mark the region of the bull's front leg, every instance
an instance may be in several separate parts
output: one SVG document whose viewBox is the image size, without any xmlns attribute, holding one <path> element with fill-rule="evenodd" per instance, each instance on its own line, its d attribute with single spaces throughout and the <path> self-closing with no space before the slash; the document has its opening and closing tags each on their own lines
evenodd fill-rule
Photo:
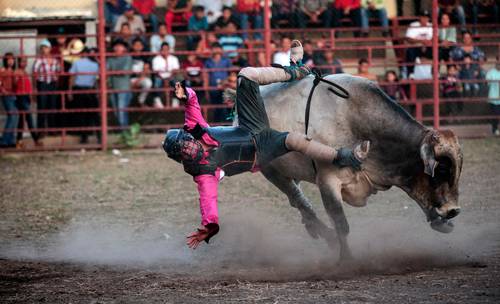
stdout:
<svg viewBox="0 0 500 304">
<path fill-rule="evenodd" d="M 342 262 L 347 261 L 352 259 L 352 254 L 347 241 L 347 236 L 349 232 L 349 226 L 342 206 L 341 185 L 341 181 L 335 176 L 331 170 L 326 169 L 325 172 L 319 172 L 317 182 L 325 209 L 335 227 L 340 245 L 340 261 Z"/>
<path fill-rule="evenodd" d="M 298 184 L 292 179 L 283 175 L 271 165 L 262 169 L 261 171 L 266 178 L 285 194 L 287 195 L 289 202 L 291 206 L 298 209 L 302 216 L 302 222 L 310 236 L 316 239 L 320 236 L 327 240 L 328 244 L 332 247 L 336 245 L 337 241 L 335 238 L 334 231 L 322 222 L 317 216 L 313 209 L 311 204 L 302 191 Z"/>
</svg>

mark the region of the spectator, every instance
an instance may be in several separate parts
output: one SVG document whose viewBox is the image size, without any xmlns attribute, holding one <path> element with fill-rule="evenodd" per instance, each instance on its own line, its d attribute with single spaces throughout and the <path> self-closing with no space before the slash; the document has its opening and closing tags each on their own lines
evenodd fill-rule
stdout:
<svg viewBox="0 0 500 304">
<path fill-rule="evenodd" d="M 370 65 L 367 59 L 363 58 L 358 61 L 358 73 L 355 75 L 357 76 L 366 78 L 372 81 L 377 81 L 377 77 L 376 75 L 369 72 Z"/>
<path fill-rule="evenodd" d="M 312 42 L 309 40 L 305 40 L 303 43 L 303 49 L 304 53 L 303 56 L 302 63 L 310 67 L 313 67 L 315 64 L 315 60 L 317 56 L 314 55 L 314 48 Z"/>
<path fill-rule="evenodd" d="M 369 18 L 376 18 L 379 20 L 380 24 L 383 28 L 382 33 L 384 37 L 388 36 L 389 32 L 389 23 L 385 6 L 387 5 L 386 0 L 362 0 L 361 16 L 362 28 L 364 33 L 367 34 L 369 31 Z"/>
<path fill-rule="evenodd" d="M 129 23 L 125 22 L 121 24 L 120 33 L 119 31 L 119 36 L 122 40 L 128 44 L 131 44 L 134 39 Z"/>
<path fill-rule="evenodd" d="M 99 67 L 94 57 L 89 56 L 96 56 L 95 51 L 92 55 L 90 50 L 85 48 L 82 53 L 82 57 L 73 63 L 69 71 L 72 75 L 70 77 L 70 90 L 68 98 L 68 109 L 88 109 L 97 110 L 99 107 L 99 102 L 96 93 L 90 93 L 88 91 L 95 90 L 97 77 L 99 71 Z M 71 125 L 73 127 L 95 127 L 99 126 L 99 112 L 77 112 L 72 114 Z M 80 139 L 80 143 L 84 144 L 88 143 L 88 139 L 89 131 L 79 131 Z M 82 93 L 77 91 L 87 91 Z M 99 138 L 99 132 L 97 132 Z"/>
<path fill-rule="evenodd" d="M 334 51 L 330 50 L 325 50 L 319 57 L 318 55 L 317 63 L 316 65 L 320 67 L 320 70 L 323 75 L 344 73 L 341 61 L 334 57 Z"/>
<path fill-rule="evenodd" d="M 136 35 L 138 34 L 142 34 L 146 32 L 144 23 L 142 18 L 140 15 L 136 15 L 134 9 L 131 5 L 127 4 L 124 14 L 120 16 L 117 20 L 114 28 L 114 32 L 121 32 L 121 27 L 123 23 L 128 23 L 130 27 L 131 33 Z"/>
<path fill-rule="evenodd" d="M 192 14 L 192 4 L 191 0 L 167 0 L 167 10 L 165 16 L 165 21 L 167 28 L 167 32 L 172 35 L 172 29 L 174 21 L 175 22 L 187 23 Z"/>
<path fill-rule="evenodd" d="M 31 99 L 32 89 L 31 78 L 26 70 L 28 60 L 24 57 L 20 57 L 18 60 L 18 66 L 15 72 L 15 92 L 17 96 L 16 101 L 16 106 L 18 110 L 26 112 L 20 115 L 18 125 L 17 142 L 16 146 L 23 147 L 22 139 L 25 121 L 27 123 L 28 129 L 31 133 L 32 138 L 36 146 L 41 146 L 41 142 L 39 139 L 38 133 L 34 129 L 36 128 L 34 123 L 33 116 L 31 112 Z"/>
<path fill-rule="evenodd" d="M 449 15 L 447 13 L 443 13 L 440 18 L 441 22 L 441 25 L 439 29 L 439 41 L 440 45 L 439 50 L 439 59 L 446 62 L 449 61 L 449 55 L 450 51 L 457 41 L 456 32 L 456 28 L 449 25 L 451 24 Z"/>
<path fill-rule="evenodd" d="M 64 37 L 65 31 L 63 27 L 59 27 L 57 30 L 57 34 L 62 36 L 58 36 L 55 40 L 55 44 L 51 46 L 51 55 L 61 58 L 60 55 L 62 55 L 67 48 L 67 39 L 65 35 Z"/>
<path fill-rule="evenodd" d="M 440 78 L 441 82 L 440 87 L 442 96 L 449 100 L 445 100 L 445 115 L 456 115 L 462 111 L 463 105 L 461 102 L 457 102 L 452 99 L 461 97 L 462 87 L 459 82 L 458 75 L 458 70 L 456 65 L 450 64 L 447 68 L 447 74 Z"/>
<path fill-rule="evenodd" d="M 147 56 L 143 55 L 145 48 L 144 44 L 140 38 L 136 38 L 132 44 L 132 70 L 134 73 L 131 79 L 131 85 L 133 89 L 139 89 L 138 102 L 140 106 L 144 106 L 149 92 L 153 85 L 152 78 L 151 79 L 152 73 L 151 64 Z"/>
<path fill-rule="evenodd" d="M 480 90 L 480 86 L 479 82 L 474 82 L 482 79 L 482 74 L 479 65 L 473 63 L 470 55 L 466 54 L 464 58 L 464 63 L 461 67 L 459 72 L 459 76 L 460 80 L 465 80 L 462 85 L 463 87 L 463 92 L 466 97 L 473 97 L 478 96 Z"/>
<path fill-rule="evenodd" d="M 297 22 L 298 4 L 299 0 L 273 0 L 271 9 L 272 11 L 272 15 L 271 24 L 273 28 L 280 28 L 279 21 L 286 21 L 289 27 L 294 28 L 299 27 Z"/>
<path fill-rule="evenodd" d="M 291 38 L 287 36 L 282 36 L 281 41 L 281 51 L 276 52 L 273 57 L 273 63 L 275 64 L 279 64 L 283 66 L 287 66 L 290 65 L 290 56 L 291 42 Z"/>
<path fill-rule="evenodd" d="M 236 0 L 236 10 L 239 16 L 240 20 L 240 25 L 241 29 L 245 31 L 243 34 L 243 39 L 247 40 L 248 34 L 246 30 L 250 29 L 249 22 L 250 21 L 254 30 L 258 30 L 263 28 L 263 11 L 261 5 L 260 0 Z M 259 32 L 252 35 L 255 40 L 262 40 L 262 33 Z"/>
<path fill-rule="evenodd" d="M 210 87 L 217 87 L 217 89 L 210 89 L 210 102 L 213 104 L 220 104 L 223 102 L 222 95 L 222 90 L 220 89 L 220 85 L 223 80 L 227 79 L 229 73 L 228 69 L 231 68 L 231 61 L 223 55 L 223 51 L 221 45 L 215 42 L 212 46 L 212 57 L 206 60 L 205 64 L 205 68 L 210 69 L 218 69 L 209 72 L 209 83 Z M 224 121 L 226 114 L 225 109 L 217 109 L 215 112 L 214 119 L 217 121 Z"/>
<path fill-rule="evenodd" d="M 478 22 L 478 17 L 480 13 L 487 14 L 491 14 L 491 18 L 490 22 L 497 24 L 500 24 L 500 4 L 498 0 L 489 0 L 485 1 L 481 0 L 469 0 L 470 11 L 472 11 L 472 16 L 473 30 L 476 35 L 477 31 L 476 26 Z"/>
<path fill-rule="evenodd" d="M 152 30 L 155 34 L 158 30 L 158 19 L 154 11 L 156 7 L 156 3 L 155 0 L 133 0 L 132 5 L 137 12 L 139 13 L 143 20 L 147 20 L 150 22 Z"/>
<path fill-rule="evenodd" d="M 226 27 L 229 22 L 233 22 L 237 24 L 239 24 L 239 20 L 234 15 L 231 7 L 229 6 L 224 6 L 222 11 L 222 15 L 219 17 L 215 23 L 214 28 L 216 30 L 221 30 Z"/>
<path fill-rule="evenodd" d="M 36 79 L 36 86 L 39 94 L 37 100 L 37 111 L 44 110 L 57 110 L 57 95 L 50 92 L 56 91 L 58 88 L 57 84 L 59 75 L 61 68 L 59 61 L 50 54 L 51 50 L 51 43 L 46 39 L 41 41 L 40 46 L 40 55 L 35 60 L 33 66 L 33 78 Z M 37 128 L 52 128 L 56 127 L 55 114 L 51 113 L 37 113 Z M 46 130 L 40 133 L 42 135 L 46 134 Z"/>
<path fill-rule="evenodd" d="M 209 25 L 210 25 L 214 24 L 221 15 L 225 4 L 231 6 L 232 4 L 232 0 L 195 0 L 194 4 L 200 6 L 204 7 Z"/>
<path fill-rule="evenodd" d="M 460 30 L 463 32 L 467 31 L 466 30 L 466 22 L 465 13 L 463 7 L 460 2 L 460 0 L 438 0 L 438 4 L 439 8 L 438 14 L 441 13 L 445 13 L 449 15 L 454 14 L 460 25 Z"/>
<path fill-rule="evenodd" d="M 330 27 L 332 16 L 332 12 L 328 9 L 329 1 L 327 0 L 299 0 L 299 8 L 297 12 L 297 23 L 300 28 L 306 28 L 307 22 L 308 21 L 312 23 L 318 23 L 321 21 L 322 26 L 326 28 Z"/>
<path fill-rule="evenodd" d="M 188 24 L 188 30 L 193 32 L 204 31 L 208 30 L 208 21 L 204 11 L 204 7 L 200 6 L 194 6 L 193 10 L 193 14 L 190 18 Z M 197 36 L 188 36 L 188 49 L 191 50 L 195 49 L 196 46 L 200 39 L 200 36 L 196 35 Z"/>
<path fill-rule="evenodd" d="M 472 34 L 469 32 L 465 32 L 462 36 L 463 44 L 452 49 L 450 56 L 452 60 L 456 62 L 460 62 L 464 60 L 465 55 L 469 54 L 474 64 L 478 64 L 485 60 L 485 55 L 483 51 L 478 47 L 473 44 Z"/>
<path fill-rule="evenodd" d="M 169 34 L 166 25 L 162 23 L 161 25 L 160 23 L 158 30 L 158 34 L 155 34 L 151 36 L 150 41 L 150 48 L 151 52 L 159 52 L 163 43 L 168 43 L 171 51 L 175 51 L 175 47 L 176 41 L 173 35 Z"/>
<path fill-rule="evenodd" d="M 112 46 L 114 54 L 107 58 L 106 67 L 111 75 L 108 77 L 111 90 L 119 90 L 119 92 L 114 92 L 110 94 L 110 101 L 114 110 L 120 127 L 127 127 L 129 124 L 129 115 L 126 110 L 130 103 L 131 98 L 130 87 L 130 73 L 132 66 L 132 57 L 127 54 L 128 49 L 128 45 L 123 39 L 118 39 L 114 41 Z M 112 73 L 118 73 L 113 75 Z"/>
<path fill-rule="evenodd" d="M 405 59 L 406 63 L 414 64 L 417 58 L 432 58 L 432 50 L 431 46 L 432 42 L 433 31 L 431 23 L 429 21 L 430 15 L 428 11 L 421 12 L 419 17 L 419 21 L 412 22 L 407 30 L 406 35 L 406 40 L 408 44 L 413 45 L 413 47 L 406 49 Z M 414 69 L 414 65 L 407 66 L 402 67 L 401 75 L 403 79 L 407 79 L 409 74 L 413 73 Z"/>
<path fill-rule="evenodd" d="M 237 26 L 234 22 L 229 22 L 225 28 L 219 39 L 219 43 L 227 57 L 234 60 L 238 55 L 237 50 L 242 48 L 244 44 L 243 40 L 237 33 Z"/>
<path fill-rule="evenodd" d="M 106 23 L 111 29 L 114 29 L 117 21 L 120 16 L 124 14 L 125 11 L 127 6 L 127 2 L 124 0 L 106 0 L 106 2 L 104 8 L 105 17 Z"/>
<path fill-rule="evenodd" d="M 190 82 L 190 86 L 194 87 L 203 85 L 203 82 L 201 72 L 203 68 L 203 63 L 197 56 L 193 54 L 189 54 L 186 60 L 182 62 L 181 69 L 185 72 L 185 76 L 188 81 Z"/>
<path fill-rule="evenodd" d="M 153 72 L 155 73 L 155 77 L 154 84 L 155 88 L 163 88 L 167 85 L 170 85 L 169 81 L 180 68 L 180 64 L 178 58 L 170 53 L 170 46 L 164 42 L 161 46 L 160 54 L 154 57 L 152 64 Z M 156 94 L 154 101 L 154 107 L 159 108 L 163 108 L 164 106 L 159 95 L 160 94 Z"/>
<path fill-rule="evenodd" d="M 496 64 L 493 68 L 488 71 L 486 75 L 486 79 L 488 82 L 489 91 L 488 89 L 488 102 L 489 102 L 492 114 L 498 117 L 491 120 L 492 131 L 495 136 L 500 136 L 500 132 L 498 126 L 499 121 L 498 116 L 500 116 L 500 56 L 496 56 Z"/>
<path fill-rule="evenodd" d="M 5 53 L 3 60 L 3 66 L 0 70 L 0 92 L 3 96 L 0 95 L 7 117 L 3 132 L 3 136 L 0 141 L 0 147 L 16 147 L 16 130 L 18 123 L 18 110 L 16 106 L 15 83 L 15 74 L 16 62 L 13 53 Z"/>
<path fill-rule="evenodd" d="M 384 83 L 381 86 L 381 87 L 387 95 L 396 101 L 407 100 L 407 96 L 405 91 L 403 87 L 399 82 L 399 80 L 397 75 L 395 71 L 391 70 L 390 70 L 385 73 Z"/>
<path fill-rule="evenodd" d="M 258 52 L 257 55 L 255 67 L 265 67 L 269 65 L 266 62 L 266 56 L 265 52 Z"/>
<path fill-rule="evenodd" d="M 333 4 L 332 8 L 331 8 L 333 20 L 333 26 L 337 28 L 341 26 L 341 18 L 349 17 L 353 26 L 357 28 L 361 28 L 361 0 L 336 0 Z M 357 29 L 354 33 L 354 37 L 359 37 L 360 33 Z M 338 37 L 338 31 L 336 31 L 334 36 Z"/>
</svg>

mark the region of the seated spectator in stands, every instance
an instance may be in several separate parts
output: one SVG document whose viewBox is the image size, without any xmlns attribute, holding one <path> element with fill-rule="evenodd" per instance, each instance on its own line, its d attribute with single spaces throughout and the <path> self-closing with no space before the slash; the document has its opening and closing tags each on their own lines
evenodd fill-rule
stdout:
<svg viewBox="0 0 500 304">
<path fill-rule="evenodd" d="M 496 64 L 493 68 L 488 71 L 486 75 L 486 79 L 488 82 L 488 102 L 490 106 L 491 110 L 491 114 L 496 116 L 500 116 L 500 56 L 496 56 Z M 498 128 L 499 120 L 498 118 L 491 119 L 492 133 L 497 136 L 500 136 L 500 132 Z"/>
<path fill-rule="evenodd" d="M 27 124 L 28 130 L 30 131 L 32 138 L 36 146 L 40 146 L 42 144 L 39 140 L 38 132 L 34 131 L 35 126 L 32 113 L 30 113 L 31 109 L 31 98 L 32 90 L 31 77 L 26 70 L 28 62 L 26 57 L 19 57 L 17 69 L 15 71 L 15 92 L 17 96 L 16 101 L 16 106 L 19 111 L 24 111 L 28 113 L 21 114 L 18 120 L 17 131 L 18 129 L 16 144 L 16 146 L 22 148 L 23 144 L 22 140 L 25 121 Z"/>
<path fill-rule="evenodd" d="M 112 43 L 113 53 L 111 56 L 107 57 L 106 66 L 107 71 L 111 72 L 109 78 L 109 88 L 112 90 L 119 90 L 119 92 L 111 93 L 109 97 L 120 127 L 127 127 L 129 124 L 129 115 L 127 111 L 125 111 L 129 106 L 131 98 L 130 85 L 130 81 L 131 75 L 127 72 L 130 72 L 132 67 L 132 57 L 127 54 L 128 50 L 128 45 L 123 39 L 117 39 Z M 113 75 L 113 72 L 118 73 Z"/>
<path fill-rule="evenodd" d="M 88 57 L 90 50 L 86 48 L 82 51 L 80 59 L 79 59 L 73 63 L 69 71 L 72 75 L 70 77 L 70 89 L 68 93 L 68 97 L 67 108 L 72 109 L 99 109 L 99 104 L 97 94 L 88 92 L 82 93 L 77 91 L 85 91 L 94 90 L 96 87 L 96 82 L 99 70 L 99 66 L 97 63 L 95 58 Z M 70 127 L 95 127 L 99 126 L 99 113 L 95 112 L 76 112 L 71 114 Z M 89 131 L 79 131 L 77 132 L 80 136 L 80 143 L 84 144 L 88 143 L 88 139 Z M 97 132 L 99 138 L 99 132 Z"/>
<path fill-rule="evenodd" d="M 168 43 L 171 51 L 175 51 L 175 45 L 176 41 L 173 35 L 172 35 L 168 33 L 166 25 L 162 23 L 161 25 L 160 23 L 158 30 L 158 34 L 155 34 L 151 36 L 150 41 L 150 48 L 151 52 L 159 52 L 163 43 Z"/>
<path fill-rule="evenodd" d="M 334 51 L 330 50 L 326 50 L 323 52 L 321 52 L 319 56 L 317 56 L 316 64 L 320 69 L 320 70 L 323 75 L 344 73 L 341 61 L 334 57 Z"/>
<path fill-rule="evenodd" d="M 181 67 L 185 74 L 185 79 L 189 81 L 191 87 L 203 86 L 203 81 L 201 72 L 203 68 L 203 63 L 197 56 L 193 54 L 188 54 L 187 59 L 182 62 Z"/>
<path fill-rule="evenodd" d="M 227 57 L 231 59 L 236 58 L 238 54 L 236 51 L 244 47 L 244 42 L 242 38 L 237 34 L 237 25 L 230 21 L 224 29 L 223 32 L 220 36 L 219 41 L 218 41 Z"/>
<path fill-rule="evenodd" d="M 209 25 L 210 25 L 214 24 L 221 15 L 225 4 L 231 6 L 232 4 L 232 0 L 195 0 L 194 3 L 195 5 L 202 6 L 204 7 L 207 18 Z"/>
<path fill-rule="evenodd" d="M 200 6 L 193 6 L 193 14 L 190 18 L 188 22 L 188 31 L 196 32 L 208 30 L 208 21 L 204 11 L 204 7 Z M 188 37 L 187 44 L 188 50 L 194 50 L 197 44 L 201 37 L 197 35 L 192 35 Z"/>
<path fill-rule="evenodd" d="M 292 28 L 296 28 L 299 27 L 297 22 L 298 4 L 299 0 L 273 0 L 271 9 L 272 11 L 271 26 L 274 28 L 280 28 L 280 21 L 286 21 L 287 25 Z"/>
<path fill-rule="evenodd" d="M 303 50 L 304 52 L 302 62 L 305 65 L 312 67 L 315 65 L 315 60 L 317 56 L 315 56 L 314 52 L 314 48 L 312 42 L 309 40 L 304 40 L 303 45 Z"/>
<path fill-rule="evenodd" d="M 381 86 L 381 87 L 387 95 L 396 101 L 401 101 L 401 100 L 405 101 L 407 100 L 407 96 L 405 91 L 403 87 L 399 82 L 398 76 L 397 75 L 395 71 L 391 70 L 390 70 L 385 73 L 384 83 Z"/>
<path fill-rule="evenodd" d="M 330 9 L 333 20 L 333 26 L 337 28 L 342 26 L 341 19 L 343 18 L 350 17 L 352 26 L 359 28 L 362 26 L 361 20 L 361 0 L 336 0 L 333 5 Z M 359 37 L 360 33 L 357 29 L 354 33 L 354 37 Z M 336 31 L 334 36 L 338 37 L 338 31 Z"/>
<path fill-rule="evenodd" d="M 474 34 L 476 34 L 477 30 L 476 26 L 478 21 L 479 14 L 484 14 L 491 15 L 489 22 L 493 23 L 498 24 L 500 23 L 500 2 L 497 0 L 468 0 L 469 8 L 472 13 L 472 24 L 474 25 L 473 30 Z"/>
<path fill-rule="evenodd" d="M 260 0 L 236 0 L 236 11 L 238 14 L 240 21 L 240 28 L 245 31 L 242 36 L 245 41 L 248 37 L 246 30 L 250 29 L 249 21 L 252 25 L 252 29 L 259 30 L 263 28 L 263 11 Z M 259 32 L 252 35 L 255 40 L 262 40 L 262 33 Z"/>
<path fill-rule="evenodd" d="M 480 85 L 479 81 L 477 82 L 472 82 L 475 80 L 479 80 L 483 77 L 479 65 L 472 63 L 472 59 L 470 55 L 466 54 L 464 58 L 464 63 L 461 67 L 459 72 L 459 76 L 460 80 L 466 80 L 462 84 L 463 88 L 463 92 L 466 97 L 474 97 L 478 96 L 480 89 Z"/>
<path fill-rule="evenodd" d="M 104 7 L 104 11 L 106 23 L 109 27 L 110 29 L 114 29 L 117 21 L 120 16 L 124 14 L 125 11 L 128 4 L 125 0 L 106 0 L 105 6 Z"/>
<path fill-rule="evenodd" d="M 439 41 L 440 45 L 439 50 L 439 59 L 446 62 L 449 61 L 449 54 L 451 49 L 457 42 L 457 36 L 456 29 L 453 25 L 452 27 L 450 17 L 447 13 L 443 13 L 440 18 L 441 24 L 439 30 Z"/>
<path fill-rule="evenodd" d="M 382 28 L 383 28 L 382 33 L 384 37 L 388 36 L 389 32 L 389 23 L 386 10 L 387 0 L 362 0 L 361 14 L 361 18 L 362 26 L 363 33 L 367 35 L 369 31 L 369 18 L 377 18 L 379 21 Z"/>
<path fill-rule="evenodd" d="M 299 0 L 299 7 L 297 13 L 297 24 L 299 28 L 306 28 L 308 22 L 313 23 L 321 23 L 322 27 L 329 28 L 332 21 L 332 13 L 329 9 L 329 0 Z"/>
<path fill-rule="evenodd" d="M 163 88 L 171 85 L 170 81 L 174 75 L 180 68 L 180 64 L 178 58 L 170 53 L 170 46 L 164 42 L 161 46 L 160 54 L 154 57 L 152 64 L 153 71 L 156 73 L 154 83 L 155 88 Z M 159 108 L 165 108 L 161 101 L 160 94 L 157 93 L 154 99 L 154 107 Z"/>
<path fill-rule="evenodd" d="M 192 14 L 192 0 L 167 0 L 167 10 L 165 16 L 165 21 L 167 28 L 167 32 L 172 35 L 172 27 L 174 22 L 187 23 Z"/>
<path fill-rule="evenodd" d="M 281 50 L 276 52 L 273 56 L 273 60 L 272 60 L 274 64 L 279 64 L 283 66 L 287 66 L 290 65 L 290 56 L 291 42 L 291 38 L 287 36 L 283 36 L 282 35 L 280 47 L 281 45 Z"/>
<path fill-rule="evenodd" d="M 57 91 L 58 87 L 57 83 L 61 70 L 60 59 L 54 58 L 51 54 L 51 43 L 46 39 L 40 43 L 40 55 L 34 61 L 32 69 L 33 79 L 36 79 L 36 87 L 38 92 L 43 94 L 37 95 L 37 110 L 56 110 L 58 107 L 58 98 L 57 94 L 50 94 L 50 92 Z M 37 128 L 41 129 L 46 128 L 52 128 L 56 127 L 56 116 L 52 113 L 37 113 Z M 40 132 L 41 137 L 48 133 L 45 131 Z"/>
<path fill-rule="evenodd" d="M 210 102 L 213 104 L 220 104 L 223 102 L 222 95 L 223 91 L 220 87 L 221 82 L 227 78 L 229 74 L 228 70 L 232 65 L 230 59 L 224 56 L 223 55 L 223 51 L 221 45 L 218 43 L 214 43 L 212 46 L 212 57 L 205 61 L 205 69 L 220 69 L 222 70 L 209 71 L 209 86 L 211 87 L 209 95 L 210 95 Z M 226 113 L 225 109 L 216 109 L 214 117 L 215 121 L 225 121 Z M 215 86 L 217 89 L 213 89 Z"/>
<path fill-rule="evenodd" d="M 450 16 L 453 14 L 457 20 L 460 25 L 460 29 L 462 32 L 466 31 L 466 19 L 464 10 L 460 0 L 438 0 L 438 4 L 439 8 L 438 14 L 442 13 L 446 13 Z"/>
<path fill-rule="evenodd" d="M 143 20 L 148 20 L 151 25 L 152 30 L 155 34 L 158 30 L 158 18 L 155 13 L 156 4 L 155 0 L 133 0 L 132 5 L 140 16 L 141 16 Z"/>
<path fill-rule="evenodd" d="M 122 23 L 121 26 L 119 33 L 119 38 L 128 44 L 131 44 L 135 38 L 134 37 L 131 31 L 130 25 L 126 22 L 124 23 Z"/>
<path fill-rule="evenodd" d="M 458 75 L 458 70 L 457 65 L 451 64 L 447 66 L 447 74 L 440 78 L 441 83 L 440 86 L 442 97 L 449 99 L 444 102 L 445 106 L 445 115 L 453 115 L 457 114 L 461 112 L 464 105 L 460 102 L 453 101 L 453 98 L 460 98 L 462 94 L 462 87 L 459 82 Z"/>
<path fill-rule="evenodd" d="M 13 53 L 8 52 L 3 55 L 3 66 L 0 70 L 0 96 L 4 109 L 5 109 L 7 118 L 4 126 L 3 135 L 0 141 L 0 148 L 16 147 L 16 130 L 18 123 L 19 116 L 18 115 L 18 109 L 16 106 L 15 83 L 15 75 L 16 61 Z"/>
<path fill-rule="evenodd" d="M 406 32 L 406 42 L 411 45 L 413 45 L 413 47 L 406 49 L 405 62 L 411 64 L 415 63 L 416 58 L 432 58 L 432 40 L 433 32 L 432 25 L 429 21 L 430 15 L 428 11 L 420 12 L 419 21 L 412 22 Z M 407 79 L 409 74 L 413 73 L 414 69 L 414 65 L 410 65 L 407 67 L 405 66 L 401 68 L 401 76 L 403 79 Z"/>
<path fill-rule="evenodd" d="M 131 85 L 133 89 L 137 89 L 141 90 L 138 96 L 138 102 L 140 106 L 145 106 L 146 99 L 153 84 L 152 79 L 152 72 L 150 60 L 147 56 L 140 54 L 145 51 L 145 47 L 142 40 L 139 38 L 135 38 L 132 44 L 132 53 L 132 70 L 134 73 L 131 79 Z"/>
<path fill-rule="evenodd" d="M 214 29 L 217 30 L 221 30 L 226 27 L 229 22 L 233 22 L 237 24 L 240 24 L 238 19 L 233 13 L 231 6 L 224 6 L 222 11 L 222 15 L 218 18 L 214 25 Z"/>
<path fill-rule="evenodd" d="M 128 23 L 130 27 L 131 33 L 135 35 L 140 34 L 142 34 L 146 32 L 145 26 L 143 20 L 141 16 L 136 14 L 134 9 L 129 3 L 126 7 L 124 14 L 119 17 L 116 22 L 114 29 L 115 32 L 119 32 L 121 31 L 121 27 L 123 23 Z"/>
<path fill-rule="evenodd" d="M 460 62 L 464 60 L 465 55 L 469 54 L 474 64 L 479 64 L 485 60 L 485 55 L 483 51 L 478 47 L 473 45 L 473 40 L 471 32 L 464 32 L 462 36 L 462 45 L 456 47 L 451 50 L 450 55 L 451 59 L 456 62 Z"/>
<path fill-rule="evenodd" d="M 368 79 L 372 81 L 377 81 L 377 77 L 376 75 L 369 72 L 370 65 L 367 59 L 363 58 L 358 61 L 358 72 L 355 76 L 363 77 Z"/>
</svg>

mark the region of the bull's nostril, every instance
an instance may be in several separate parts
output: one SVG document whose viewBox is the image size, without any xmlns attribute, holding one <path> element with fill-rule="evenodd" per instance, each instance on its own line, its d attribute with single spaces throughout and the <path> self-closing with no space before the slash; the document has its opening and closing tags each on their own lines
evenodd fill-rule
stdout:
<svg viewBox="0 0 500 304">
<path fill-rule="evenodd" d="M 450 219 L 456 217 L 460 212 L 460 208 L 456 208 L 449 210 L 447 214 L 447 219 Z"/>
</svg>

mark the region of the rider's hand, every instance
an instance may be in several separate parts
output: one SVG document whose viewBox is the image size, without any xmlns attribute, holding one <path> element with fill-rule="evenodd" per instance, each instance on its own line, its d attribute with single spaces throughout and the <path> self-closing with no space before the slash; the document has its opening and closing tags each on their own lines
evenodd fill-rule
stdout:
<svg viewBox="0 0 500 304">
<path fill-rule="evenodd" d="M 219 228 L 218 224 L 212 223 L 204 227 L 198 228 L 196 232 L 194 232 L 188 236 L 187 237 L 187 243 L 188 247 L 192 249 L 196 249 L 202 241 L 208 242 L 211 237 L 218 233 L 219 229 Z"/>
<path fill-rule="evenodd" d="M 187 97 L 186 93 L 183 87 L 180 82 L 177 82 L 175 85 L 175 92 L 174 90 L 175 96 L 179 99 L 186 99 Z"/>
</svg>

